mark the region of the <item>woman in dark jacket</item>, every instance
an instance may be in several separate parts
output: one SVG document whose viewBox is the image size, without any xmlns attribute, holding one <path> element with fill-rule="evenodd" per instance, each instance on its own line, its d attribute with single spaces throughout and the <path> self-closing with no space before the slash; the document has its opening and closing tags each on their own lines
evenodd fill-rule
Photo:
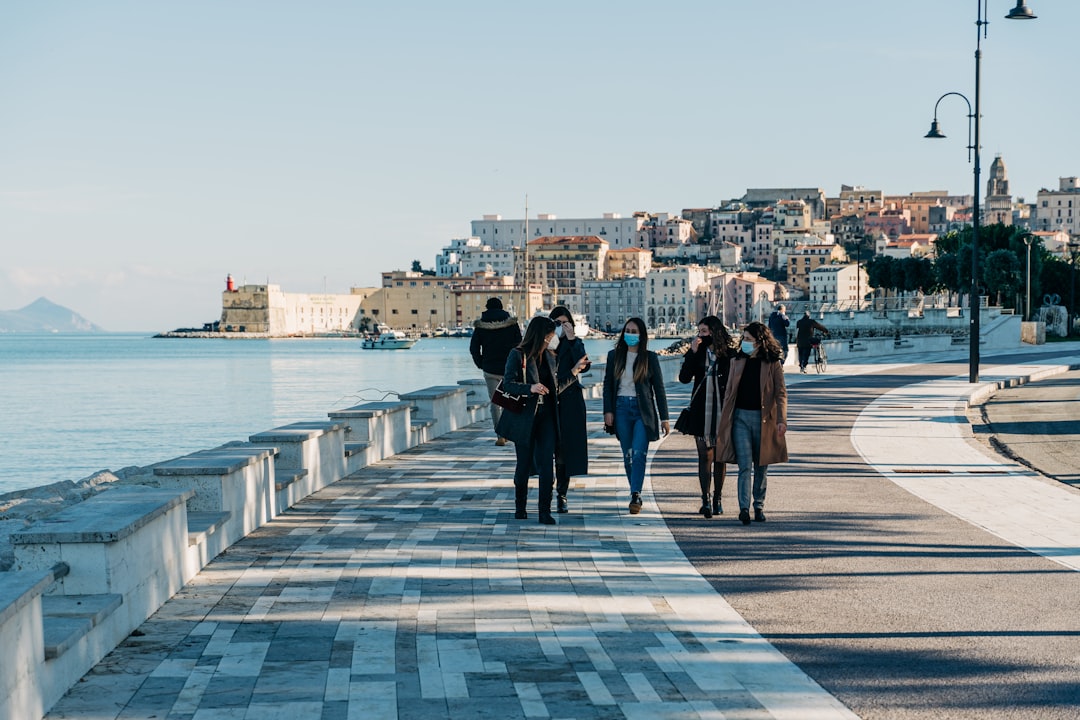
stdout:
<svg viewBox="0 0 1080 720">
<path fill-rule="evenodd" d="M 743 330 L 739 353 L 731 362 L 716 443 L 716 456 L 723 461 L 737 462 L 739 467 L 738 487 L 739 519 L 745 526 L 751 523 L 750 510 L 752 502 L 755 521 L 764 522 L 766 518 L 763 510 L 767 487 L 768 465 L 788 461 L 788 452 L 786 443 L 787 395 L 782 362 L 782 349 L 764 324 L 753 321 Z"/>
<path fill-rule="evenodd" d="M 726 464 L 715 457 L 715 441 L 731 358 L 735 353 L 731 336 L 719 318 L 709 315 L 698 323 L 698 335 L 692 340 L 679 373 L 679 381 L 684 384 L 693 381 L 694 385 L 687 413 L 689 425 L 678 430 L 695 436 L 698 458 L 698 472 L 702 503 L 699 512 L 706 518 L 711 518 L 713 514 L 723 514 L 721 494 L 725 479 Z"/>
<path fill-rule="evenodd" d="M 587 357 L 583 341 L 575 335 L 573 318 L 567 307 L 559 305 L 552 309 L 548 316 L 556 323 L 556 335 L 560 340 L 556 351 L 558 375 L 561 379 L 574 376 L 574 381 L 558 397 L 559 439 L 555 460 L 557 512 L 568 513 L 567 493 L 571 476 L 588 474 L 588 460 L 586 414 L 586 407 L 581 385 L 573 374 L 573 369 L 584 359 L 585 363 L 580 372 L 588 372 L 591 365 Z"/>
<path fill-rule="evenodd" d="M 644 321 L 635 317 L 627 320 L 617 340 L 615 349 L 608 352 L 603 389 L 603 409 L 605 426 L 613 426 L 622 449 L 625 471 L 629 482 L 631 495 L 629 506 L 630 515 L 639 513 L 642 507 L 641 492 L 644 480 L 648 443 L 669 434 L 668 407 L 661 368 L 657 355 L 647 349 L 647 333 Z"/>
<path fill-rule="evenodd" d="M 535 471 L 539 476 L 539 523 L 549 525 L 557 524 L 550 511 L 554 478 L 554 461 L 559 435 L 558 403 L 560 394 L 574 382 L 585 363 L 581 361 L 573 367 L 568 378 L 559 379 L 555 351 L 558 341 L 555 332 L 555 323 L 547 317 L 534 317 L 529 323 L 521 344 L 509 352 L 504 373 L 503 388 L 507 393 L 529 396 L 523 412 L 504 412 L 497 428 L 498 434 L 514 442 L 517 460 L 514 474 L 515 496 L 515 519 L 527 519 L 528 478 Z"/>
</svg>

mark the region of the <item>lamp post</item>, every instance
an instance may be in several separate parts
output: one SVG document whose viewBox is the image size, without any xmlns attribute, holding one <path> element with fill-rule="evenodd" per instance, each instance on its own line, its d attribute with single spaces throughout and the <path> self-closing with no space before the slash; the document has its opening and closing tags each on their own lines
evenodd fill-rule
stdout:
<svg viewBox="0 0 1080 720">
<path fill-rule="evenodd" d="M 1069 242 L 1070 262 L 1070 301 L 1068 325 L 1066 336 L 1071 338 L 1073 327 L 1073 318 L 1077 315 L 1075 307 L 1076 264 L 1078 257 L 1080 257 L 1080 243 Z"/>
<path fill-rule="evenodd" d="M 1027 261 L 1026 264 L 1026 294 L 1024 319 L 1030 323 L 1031 317 L 1031 245 L 1034 238 L 1030 233 L 1026 233 L 1022 239 L 1026 246 Z"/>
<path fill-rule="evenodd" d="M 937 117 L 937 105 L 944 98 L 952 94 L 962 97 L 969 106 L 969 161 L 974 152 L 973 174 L 974 184 L 972 226 L 972 260 L 969 305 L 969 382 L 976 383 L 979 379 L 979 362 L 980 318 L 981 304 L 978 287 L 978 249 L 980 218 L 979 200 L 980 190 L 980 117 L 981 39 L 986 38 L 986 27 L 989 23 L 986 10 L 987 0 L 976 0 L 977 6 L 975 68 L 974 110 L 966 97 L 959 93 L 953 92 L 943 94 L 935 104 L 934 119 L 926 138 L 937 139 L 946 137 L 941 133 Z M 1022 0 L 1017 0 L 1015 7 L 1006 15 L 1006 19 L 1035 19 L 1036 17 Z M 971 140 L 971 129 L 974 125 L 974 141 Z"/>
</svg>

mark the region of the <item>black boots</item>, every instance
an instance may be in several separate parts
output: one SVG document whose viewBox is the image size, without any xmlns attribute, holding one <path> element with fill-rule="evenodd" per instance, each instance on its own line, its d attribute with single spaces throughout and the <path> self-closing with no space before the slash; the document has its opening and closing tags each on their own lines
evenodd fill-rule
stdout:
<svg viewBox="0 0 1080 720">
<path fill-rule="evenodd" d="M 527 519 L 528 515 L 526 510 L 528 493 L 528 489 L 527 485 L 515 485 L 515 518 L 520 520 Z"/>
<path fill-rule="evenodd" d="M 699 508 L 699 512 L 707 519 L 713 517 L 713 503 L 709 493 L 703 493 L 701 497 L 702 503 L 701 507 Z"/>
<path fill-rule="evenodd" d="M 551 504 L 553 492 L 553 488 L 551 484 L 542 484 L 539 490 L 539 505 L 538 510 L 540 524 L 551 525 L 558 524 L 551 513 Z"/>
<path fill-rule="evenodd" d="M 565 495 L 557 495 L 557 513 L 564 514 L 568 512 L 568 506 L 567 499 Z"/>
</svg>

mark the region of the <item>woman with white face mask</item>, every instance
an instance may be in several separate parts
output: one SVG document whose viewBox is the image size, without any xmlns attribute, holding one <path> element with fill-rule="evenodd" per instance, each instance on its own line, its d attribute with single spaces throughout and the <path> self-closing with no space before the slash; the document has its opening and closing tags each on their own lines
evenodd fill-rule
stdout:
<svg viewBox="0 0 1080 720">
<path fill-rule="evenodd" d="M 644 480 L 648 443 L 669 434 L 669 415 L 663 377 L 657 355 L 647 349 L 648 338 L 644 320 L 635 317 L 627 320 L 613 350 L 607 356 L 603 389 L 603 406 L 605 426 L 613 428 L 622 449 L 625 472 L 630 486 L 629 512 L 634 515 L 640 512 L 642 505 L 641 493 Z"/>
<path fill-rule="evenodd" d="M 583 341 L 575 335 L 573 318 L 568 308 L 560 305 L 552 309 L 548 316 L 556 323 L 556 336 L 559 342 L 555 351 L 559 378 L 573 377 L 574 381 L 558 396 L 559 439 L 556 455 L 556 504 L 558 513 L 569 512 L 567 496 L 571 477 L 588 474 L 588 460 L 586 406 L 581 384 L 576 379 L 574 368 L 584 362 L 579 374 L 588 371 L 591 364 L 587 357 Z"/>
<path fill-rule="evenodd" d="M 766 518 L 763 510 L 767 487 L 767 470 L 769 465 L 787 461 L 786 431 L 787 395 L 782 363 L 782 349 L 765 324 L 754 322 L 746 326 L 742 334 L 739 353 L 731 362 L 722 408 L 721 420 L 717 432 L 715 455 L 723 461 L 739 463 L 738 496 L 740 508 L 739 519 L 745 526 L 751 523 L 750 509 L 752 505 L 755 521 L 764 522 Z"/>
<path fill-rule="evenodd" d="M 547 525 L 557 524 L 550 511 L 554 481 L 554 463 L 559 433 L 558 409 L 559 395 L 574 383 L 584 364 L 580 362 L 572 367 L 568 377 L 559 378 L 555 352 L 559 343 L 554 322 L 547 317 L 534 317 L 529 323 L 521 344 L 509 352 L 502 384 L 505 391 L 515 395 L 529 395 L 523 412 L 506 411 L 502 414 L 497 429 L 498 434 L 514 442 L 517 462 L 514 475 L 516 519 L 527 519 L 528 478 L 534 473 L 539 476 L 538 522 Z"/>
</svg>

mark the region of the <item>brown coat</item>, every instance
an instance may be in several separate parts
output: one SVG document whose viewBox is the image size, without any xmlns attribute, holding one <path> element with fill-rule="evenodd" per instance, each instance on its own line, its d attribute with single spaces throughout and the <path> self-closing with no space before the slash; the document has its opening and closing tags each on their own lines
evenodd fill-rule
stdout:
<svg viewBox="0 0 1080 720">
<path fill-rule="evenodd" d="M 779 434 L 777 424 L 787 424 L 787 394 L 783 370 L 780 363 L 762 361 L 760 378 L 762 405 L 762 421 L 761 444 L 758 464 L 763 466 L 788 461 L 788 452 L 785 437 Z M 735 401 L 739 385 L 747 360 L 745 356 L 740 355 L 731 361 L 730 369 L 723 402 L 721 417 L 716 440 L 716 457 L 723 462 L 736 462 L 734 446 L 731 440 Z"/>
</svg>

